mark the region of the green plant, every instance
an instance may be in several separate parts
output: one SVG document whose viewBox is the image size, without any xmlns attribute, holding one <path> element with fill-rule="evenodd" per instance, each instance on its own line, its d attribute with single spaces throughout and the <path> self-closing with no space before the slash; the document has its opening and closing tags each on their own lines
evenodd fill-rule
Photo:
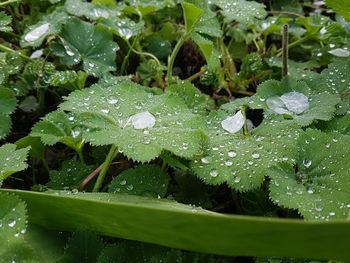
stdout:
<svg viewBox="0 0 350 263">
<path fill-rule="evenodd" d="M 315 1 L 181 0 L 154 1 L 74 0 L 23 1 L 9 0 L 0 3 L 0 262 L 184 262 L 329 262 L 346 262 L 350 256 L 348 251 L 350 206 L 349 151 L 346 146 L 350 144 L 350 96 L 349 5 L 346 1 L 329 0 L 326 7 Z"/>
</svg>

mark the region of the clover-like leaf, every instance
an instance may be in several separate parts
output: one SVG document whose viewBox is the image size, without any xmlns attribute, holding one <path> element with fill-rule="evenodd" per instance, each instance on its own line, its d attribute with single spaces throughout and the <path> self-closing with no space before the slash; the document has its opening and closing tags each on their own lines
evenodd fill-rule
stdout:
<svg viewBox="0 0 350 263">
<path fill-rule="evenodd" d="M 112 7 L 108 7 L 103 5 L 87 2 L 83 0 L 66 0 L 64 7 L 68 13 L 78 17 L 83 16 L 84 16 L 91 20 L 96 20 L 102 18 L 107 18 L 120 14 L 120 11 Z"/>
<path fill-rule="evenodd" d="M 0 184 L 1 186 L 2 181 L 12 174 L 16 172 L 21 171 L 27 168 L 27 163 L 25 163 L 27 156 L 30 147 L 20 149 L 16 150 L 16 145 L 12 144 L 6 144 L 0 147 Z"/>
<path fill-rule="evenodd" d="M 291 78 L 287 77 L 280 82 L 275 80 L 269 80 L 262 83 L 258 88 L 256 95 L 242 100 L 236 100 L 229 104 L 222 107 L 225 109 L 230 109 L 242 104 L 252 108 L 261 108 L 265 110 L 265 116 L 273 116 L 280 115 L 292 120 L 301 126 L 308 126 L 315 120 L 330 120 L 334 115 L 336 109 L 335 107 L 340 101 L 340 97 L 336 94 L 332 94 L 327 91 L 318 91 L 312 90 L 304 81 L 297 81 Z"/>
<path fill-rule="evenodd" d="M 84 142 L 81 136 L 81 133 L 83 129 L 80 125 L 76 120 L 74 115 L 65 113 L 61 111 L 55 111 L 48 114 L 39 122 L 34 125 L 30 134 L 30 136 L 36 137 L 40 137 L 43 143 L 47 145 L 53 145 L 60 142 L 75 150 L 77 150 L 81 148 Z"/>
<path fill-rule="evenodd" d="M 22 36 L 20 43 L 22 47 L 28 47 L 26 46 L 36 47 L 40 46 L 46 37 L 59 33 L 63 24 L 65 23 L 70 16 L 68 15 L 63 7 L 58 7 L 50 14 L 46 15 L 37 23 L 28 27 Z"/>
<path fill-rule="evenodd" d="M 71 111 L 79 115 L 79 122 L 89 128 L 83 133 L 83 137 L 93 145 L 102 145 L 115 144 L 125 155 L 134 160 L 145 162 L 149 161 L 160 155 L 163 150 L 167 150 L 181 157 L 190 158 L 199 151 L 202 135 L 198 128 L 201 122 L 199 116 L 192 114 L 181 99 L 171 94 L 155 95 L 146 91 L 146 88 L 131 82 L 122 80 L 114 84 L 111 82 L 97 84 L 90 88 L 79 91 L 75 91 L 68 96 L 65 102 L 60 105 L 61 109 L 67 111 Z"/>
<path fill-rule="evenodd" d="M 27 226 L 27 217 L 26 204 L 16 196 L 11 194 L 0 193 L 0 238 L 0 253 L 2 262 L 24 262 L 24 260 L 32 260 L 36 259 L 33 252 L 25 243 L 23 239 L 23 235 L 25 234 Z M 27 257 L 22 257 L 24 253 Z"/>
<path fill-rule="evenodd" d="M 123 38 L 128 39 L 132 37 L 136 36 L 142 33 L 145 29 L 144 21 L 137 22 L 137 23 L 130 19 L 126 17 L 125 18 L 121 18 L 114 16 L 107 19 L 105 19 L 101 20 L 99 24 L 105 26 L 115 34 Z"/>
<path fill-rule="evenodd" d="M 350 144 L 350 136 L 344 135 L 337 133 L 324 133 L 320 131 L 309 129 L 300 137 L 299 142 L 300 152 L 296 155 L 297 161 L 296 167 L 291 166 L 290 164 L 282 163 L 275 167 L 270 169 L 268 174 L 271 179 L 270 188 L 270 198 L 279 205 L 290 208 L 297 209 L 301 215 L 310 220 L 329 220 L 343 218 L 347 218 L 350 211 L 350 178 L 348 172 L 350 168 L 349 155 L 350 153 L 349 148 L 343 146 Z"/>
<path fill-rule="evenodd" d="M 12 31 L 12 29 L 9 25 L 12 21 L 12 17 L 8 16 L 5 12 L 1 11 L 0 14 L 0 31 L 7 32 Z"/>
<path fill-rule="evenodd" d="M 167 191 L 170 178 L 159 166 L 155 165 L 143 165 L 133 168 L 129 169 L 123 172 L 113 179 L 109 185 L 108 190 L 111 193 L 124 193 L 136 195 L 155 197 L 154 198 L 160 197 L 164 197 Z"/>
<path fill-rule="evenodd" d="M 198 155 L 192 163 L 192 168 L 198 177 L 210 184 L 218 184 L 226 182 L 230 187 L 240 191 L 246 191 L 256 188 L 261 185 L 270 167 L 283 160 L 294 163 L 293 158 L 297 152 L 296 141 L 300 132 L 297 125 L 293 123 L 272 121 L 268 121 L 252 131 L 251 136 L 245 137 L 239 131 L 233 134 L 226 129 L 226 123 L 231 117 L 226 113 L 222 111 L 218 111 L 209 115 L 206 120 L 206 133 L 209 138 L 205 146 L 201 155 Z"/>
<path fill-rule="evenodd" d="M 206 115 L 209 111 L 214 109 L 215 107 L 215 103 L 213 99 L 209 96 L 205 94 L 204 94 L 189 82 L 188 81 L 184 81 L 177 84 L 173 84 L 169 86 L 166 90 L 166 93 L 170 92 L 171 93 L 175 94 L 184 100 L 186 104 L 193 112 L 193 113 L 198 114 Z"/>
<path fill-rule="evenodd" d="M 18 54 L 14 53 L 0 53 L 0 84 L 5 82 L 10 75 L 18 74 L 21 71 L 23 63 L 23 60 Z"/>
<path fill-rule="evenodd" d="M 227 23 L 231 22 L 234 20 L 246 26 L 253 25 L 256 21 L 256 19 L 261 19 L 265 18 L 266 14 L 265 7 L 264 5 L 256 2 L 257 1 L 235 0 L 216 0 L 212 2 L 219 7 L 224 17 L 224 21 Z"/>
<path fill-rule="evenodd" d="M 350 3 L 346 0 L 326 0 L 326 4 L 330 7 L 334 9 L 335 12 L 341 15 L 346 19 L 349 21 L 350 21 Z"/>
<path fill-rule="evenodd" d="M 96 234 L 86 231 L 82 231 L 78 232 L 74 232 L 72 236 L 67 243 L 65 250 L 65 254 L 69 261 L 67 262 L 81 262 L 85 263 L 92 262 L 96 262 L 98 257 L 102 250 L 104 246 L 103 242 Z"/>
<path fill-rule="evenodd" d="M 78 89 L 83 89 L 85 86 L 85 82 L 88 76 L 86 72 L 82 71 L 77 71 L 79 72 L 73 71 L 57 71 L 51 76 L 50 80 L 50 84 L 54 86 L 59 86 L 71 91 Z"/>
<path fill-rule="evenodd" d="M 50 182 L 46 184 L 49 187 L 56 190 L 61 190 L 76 189 L 82 182 L 93 170 L 92 166 L 87 166 L 81 162 L 73 161 L 74 160 L 63 161 L 60 171 L 52 170 L 50 172 Z"/>
<path fill-rule="evenodd" d="M 71 66 L 83 61 L 83 67 L 86 72 L 95 76 L 99 76 L 110 71 L 115 70 L 115 64 L 116 52 L 118 49 L 118 45 L 113 41 L 112 34 L 105 28 L 101 26 L 95 26 L 89 23 L 74 18 L 69 20 L 64 26 L 60 34 L 61 40 L 61 44 L 57 44 L 53 46 L 53 52 L 60 57 L 61 63 L 66 65 Z"/>
</svg>

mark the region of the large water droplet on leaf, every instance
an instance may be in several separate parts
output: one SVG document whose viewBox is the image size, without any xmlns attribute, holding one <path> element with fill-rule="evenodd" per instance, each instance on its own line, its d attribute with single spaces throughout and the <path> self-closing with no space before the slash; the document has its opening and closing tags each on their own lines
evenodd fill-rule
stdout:
<svg viewBox="0 0 350 263">
<path fill-rule="evenodd" d="M 286 107 L 284 103 L 280 97 L 278 96 L 272 96 L 266 100 L 267 107 L 273 111 L 279 114 L 288 114 L 290 115 L 291 113 Z"/>
<path fill-rule="evenodd" d="M 308 96 L 307 98 L 304 94 L 297 92 L 288 92 L 290 93 L 283 94 L 281 97 L 281 99 L 286 106 L 288 110 L 294 112 L 292 113 L 300 114 L 309 109 L 309 107 Z"/>
<path fill-rule="evenodd" d="M 40 38 L 42 36 L 49 30 L 50 26 L 50 24 L 48 23 L 44 23 L 46 24 L 41 25 L 38 27 L 32 30 L 25 35 L 24 39 L 29 42 L 33 42 Z"/>
<path fill-rule="evenodd" d="M 235 133 L 242 129 L 242 128 L 244 124 L 244 117 L 241 111 L 238 111 L 235 115 L 227 118 L 221 122 L 222 128 L 231 133 Z"/>
<path fill-rule="evenodd" d="M 131 122 L 134 128 L 136 129 L 140 129 L 151 128 L 155 125 L 156 121 L 155 117 L 152 114 L 147 111 L 145 112 L 138 113 L 132 116 L 131 117 Z"/>
</svg>

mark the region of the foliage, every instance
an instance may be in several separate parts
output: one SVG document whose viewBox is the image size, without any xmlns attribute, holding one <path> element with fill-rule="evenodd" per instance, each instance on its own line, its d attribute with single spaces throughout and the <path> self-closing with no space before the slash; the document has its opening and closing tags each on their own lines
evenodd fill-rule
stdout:
<svg viewBox="0 0 350 263">
<path fill-rule="evenodd" d="M 0 194 L 0 261 L 9 262 L 180 262 L 313 262 L 317 260 L 346 260 L 350 257 L 348 248 L 350 205 L 348 172 L 349 168 L 350 104 L 350 21 L 349 2 L 342 0 L 313 1 L 261 0 L 121 0 L 74 0 L 24 1 L 0 1 L 0 183 L 2 188 Z"/>
</svg>

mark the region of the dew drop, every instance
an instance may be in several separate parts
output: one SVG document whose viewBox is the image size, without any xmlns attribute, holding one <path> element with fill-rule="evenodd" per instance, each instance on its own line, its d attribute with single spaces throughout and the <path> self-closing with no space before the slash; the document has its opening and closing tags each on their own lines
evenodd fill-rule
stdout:
<svg viewBox="0 0 350 263">
<path fill-rule="evenodd" d="M 244 124 L 244 117 L 241 111 L 238 111 L 235 115 L 227 118 L 221 122 L 221 125 L 223 129 L 233 134 L 241 130 Z"/>
<path fill-rule="evenodd" d="M 218 175 L 218 171 L 216 170 L 211 170 L 210 172 L 210 176 L 215 177 L 219 176 Z"/>
<path fill-rule="evenodd" d="M 228 156 L 232 158 L 236 157 L 237 155 L 237 153 L 232 151 L 230 151 L 229 153 L 228 151 Z"/>
<path fill-rule="evenodd" d="M 50 26 L 50 24 L 48 23 L 46 23 L 39 26 L 40 27 L 35 28 L 26 34 L 24 38 L 27 42 L 33 42 L 37 40 L 41 37 L 49 30 Z"/>
<path fill-rule="evenodd" d="M 239 183 L 241 180 L 241 178 L 237 176 L 236 177 L 235 176 L 233 180 L 235 183 Z"/>
<path fill-rule="evenodd" d="M 310 160 L 305 160 L 307 159 L 303 160 L 303 165 L 307 168 L 308 168 L 312 165 L 312 161 Z"/>
<path fill-rule="evenodd" d="M 156 121 L 155 117 L 150 113 L 148 111 L 144 112 L 138 113 L 130 117 L 131 122 L 134 128 L 136 129 L 140 129 L 151 128 L 155 125 Z"/>
</svg>

